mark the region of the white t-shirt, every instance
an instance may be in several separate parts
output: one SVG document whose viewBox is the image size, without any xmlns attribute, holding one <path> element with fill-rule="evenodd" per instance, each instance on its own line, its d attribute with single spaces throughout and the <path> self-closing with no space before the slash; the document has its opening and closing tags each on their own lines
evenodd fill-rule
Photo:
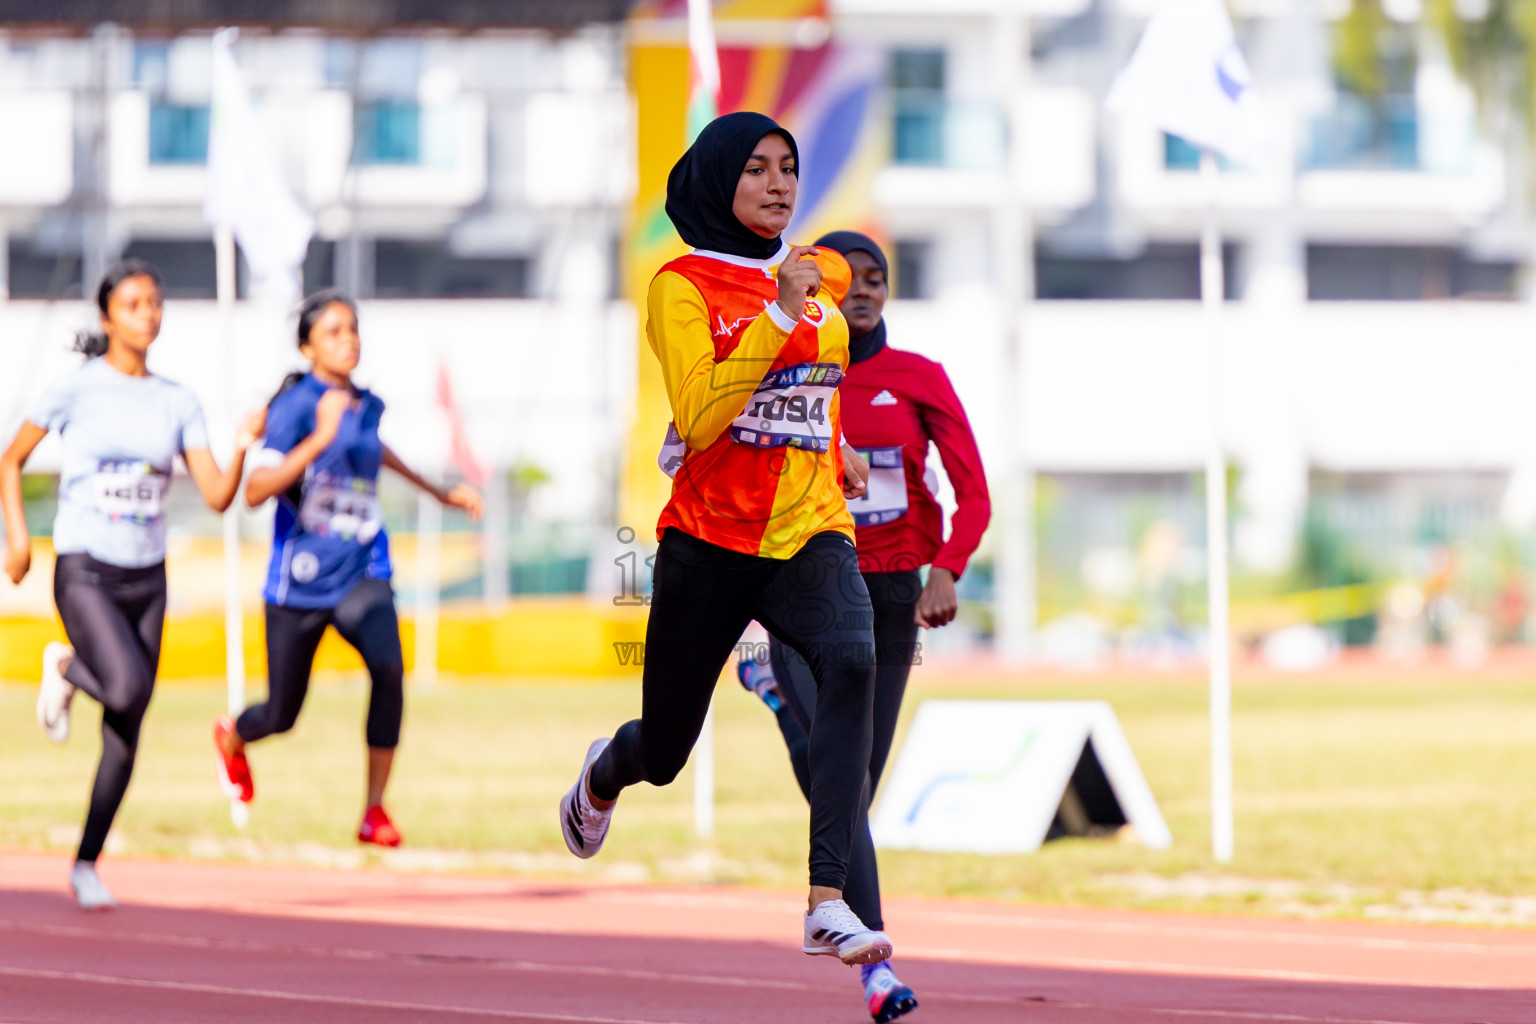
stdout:
<svg viewBox="0 0 1536 1024">
<path fill-rule="evenodd" d="M 100 358 L 94 358 L 47 389 L 26 418 L 37 426 L 60 433 L 63 449 L 58 508 L 52 540 L 57 554 L 87 553 L 101 561 L 124 568 L 142 568 L 164 560 L 166 548 L 164 501 L 175 457 L 209 445 L 201 406 L 191 390 L 158 376 L 135 377 L 119 373 Z"/>
</svg>

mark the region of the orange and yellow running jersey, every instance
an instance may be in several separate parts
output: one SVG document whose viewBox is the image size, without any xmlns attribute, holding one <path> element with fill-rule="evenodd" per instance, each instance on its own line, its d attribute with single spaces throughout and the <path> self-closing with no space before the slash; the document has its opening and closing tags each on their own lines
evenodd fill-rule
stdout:
<svg viewBox="0 0 1536 1024">
<path fill-rule="evenodd" d="M 756 556 L 788 559 L 818 532 L 839 531 L 854 539 L 854 524 L 842 491 L 841 417 L 837 386 L 849 362 L 847 325 L 838 308 L 851 276 L 841 255 L 821 249 L 815 258 L 823 270 L 822 288 L 796 323 L 777 304 L 776 268 L 789 251 L 787 245 L 768 261 L 697 251 L 669 263 L 660 270 L 649 288 L 647 338 L 660 363 L 676 431 L 687 448 L 673 479 L 673 493 L 657 524 L 658 539 L 669 525 L 711 544 Z"/>
</svg>

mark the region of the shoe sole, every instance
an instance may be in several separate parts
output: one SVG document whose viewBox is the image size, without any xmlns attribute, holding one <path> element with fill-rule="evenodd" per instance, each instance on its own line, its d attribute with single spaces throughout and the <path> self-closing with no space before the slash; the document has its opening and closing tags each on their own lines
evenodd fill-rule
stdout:
<svg viewBox="0 0 1536 1024">
<path fill-rule="evenodd" d="M 86 912 L 101 912 L 114 910 L 116 906 L 115 899 L 109 896 L 105 901 L 88 903 L 82 900 L 78 892 L 72 890 L 80 910 Z"/>
<path fill-rule="evenodd" d="M 879 1014 L 873 1017 L 875 1024 L 886 1024 L 918 1009 L 919 1003 L 915 996 L 909 992 L 906 996 L 901 997 Z"/>
<path fill-rule="evenodd" d="M 221 756 L 216 753 L 216 771 L 218 784 L 225 797 L 232 801 L 236 801 L 247 804 L 253 801 L 255 795 L 246 796 L 243 788 L 230 779 Z"/>
<path fill-rule="evenodd" d="M 386 841 L 378 838 L 374 835 L 366 835 L 360 831 L 357 836 L 357 840 L 361 844 L 373 845 L 391 849 L 397 848 L 403 843 L 403 836 L 397 835 L 393 842 Z"/>
<path fill-rule="evenodd" d="M 878 942 L 843 953 L 834 946 L 802 947 L 802 952 L 808 955 L 821 955 L 838 957 L 842 963 L 849 966 L 882 962 L 893 957 L 893 944 L 886 940 L 885 942 Z"/>
<path fill-rule="evenodd" d="M 577 843 L 575 837 L 579 834 L 579 830 L 573 830 L 571 822 L 580 820 L 574 805 L 579 795 L 579 788 L 586 784 L 591 766 L 610 742 L 607 738 L 601 738 L 590 743 L 589 748 L 577 781 L 560 800 L 559 809 L 562 835 L 569 851 L 575 856 L 581 859 L 590 859 L 599 852 L 606 838 L 606 831 L 595 847 L 588 851 Z"/>
<path fill-rule="evenodd" d="M 51 677 L 56 678 L 65 686 L 69 686 L 58 667 L 63 653 L 73 653 L 66 645 L 53 642 L 46 646 L 43 654 L 44 678 L 40 687 L 35 709 L 38 723 L 50 741 L 58 745 L 67 742 L 70 734 L 70 721 L 68 713 L 70 698 L 66 697 L 57 720 L 50 724 L 45 707 Z"/>
<path fill-rule="evenodd" d="M 66 743 L 69 737 L 69 726 L 68 719 L 61 716 L 62 722 L 50 724 L 43 706 L 42 694 L 40 695 L 36 710 L 36 718 L 45 735 L 52 743 L 60 745 Z"/>
<path fill-rule="evenodd" d="M 226 798 L 230 800 L 248 804 L 254 800 L 254 792 L 249 796 L 245 795 L 244 789 L 233 781 L 229 776 L 224 761 L 224 755 L 218 746 L 217 734 L 215 738 L 216 748 L 216 776 L 219 787 Z"/>
</svg>

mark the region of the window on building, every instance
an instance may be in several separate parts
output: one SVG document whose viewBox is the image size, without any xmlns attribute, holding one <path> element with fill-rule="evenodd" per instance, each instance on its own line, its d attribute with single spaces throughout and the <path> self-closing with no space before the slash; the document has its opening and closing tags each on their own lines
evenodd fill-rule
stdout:
<svg viewBox="0 0 1536 1024">
<path fill-rule="evenodd" d="M 133 239 L 123 253 L 123 259 L 139 259 L 148 262 L 160 271 L 164 285 L 164 293 L 167 298 L 212 299 L 217 295 L 216 258 L 213 243 L 208 240 L 155 240 Z"/>
<path fill-rule="evenodd" d="M 207 161 L 210 125 L 210 108 L 206 106 L 190 106 L 156 102 L 150 108 L 150 129 L 149 161 L 152 165 L 203 164 Z"/>
<path fill-rule="evenodd" d="M 374 296 L 381 298 L 519 298 L 528 296 L 531 282 L 531 260 L 522 256 L 486 257 L 467 257 L 455 255 L 442 243 L 379 239 L 374 243 Z"/>
<path fill-rule="evenodd" d="M 1129 258 L 1120 258 L 1109 255 L 1062 253 L 1044 244 L 1036 246 L 1036 294 L 1039 299 L 1116 300 L 1198 300 L 1200 296 L 1200 258 L 1198 244 L 1149 244 L 1139 255 Z M 1236 246 L 1224 246 L 1223 256 L 1226 299 L 1237 298 L 1235 267 Z"/>
<path fill-rule="evenodd" d="M 893 157 L 898 164 L 936 165 L 944 163 L 945 55 L 943 49 L 899 49 L 892 54 L 891 83 L 893 94 Z"/>
<path fill-rule="evenodd" d="M 30 239 L 12 238 L 7 241 L 8 290 L 11 297 L 17 299 L 57 299 L 67 297 L 77 297 L 83 294 L 83 263 L 79 253 L 65 249 L 46 249 Z"/>
<path fill-rule="evenodd" d="M 360 103 L 355 111 L 353 163 L 361 165 L 416 165 L 421 163 L 421 108 L 417 102 L 388 100 Z"/>
<path fill-rule="evenodd" d="M 356 89 L 363 96 L 371 100 L 383 100 L 410 101 L 418 95 L 424 64 L 425 46 L 420 38 L 397 37 L 378 39 L 360 45 L 356 50 Z"/>
<path fill-rule="evenodd" d="M 165 41 L 154 41 L 136 40 L 133 45 L 132 83 L 136 88 L 156 94 L 163 93 L 166 85 L 169 54 L 169 43 Z"/>
<path fill-rule="evenodd" d="M 1332 107 L 1312 119 L 1304 159 L 1309 170 L 1422 170 L 1451 171 L 1466 170 L 1472 157 L 1475 132 L 1471 114 L 1466 115 L 1466 125 L 1455 125 L 1450 115 L 1437 115 L 1432 131 L 1421 119 L 1417 89 L 1419 60 L 1417 28 L 1387 21 L 1376 34 L 1375 46 L 1362 53 L 1339 54 L 1336 58 L 1336 98 Z"/>
<path fill-rule="evenodd" d="M 1191 171 L 1198 171 L 1202 149 L 1177 136 L 1164 133 L 1164 165 L 1166 170 Z M 1235 165 L 1226 158 L 1218 154 L 1217 159 L 1218 166 L 1224 171 L 1234 169 Z"/>
<path fill-rule="evenodd" d="M 1519 266 L 1514 262 L 1481 262 L 1449 247 L 1312 245 L 1307 248 L 1308 299 L 1322 301 L 1414 301 L 1430 299 L 1514 299 Z"/>
<path fill-rule="evenodd" d="M 897 240 L 894 245 L 893 277 L 891 295 L 899 299 L 930 299 L 934 297 L 934 283 L 932 274 L 933 242 L 926 240 Z"/>
<path fill-rule="evenodd" d="M 302 270 L 304 294 L 309 295 L 325 289 L 338 287 L 336 276 L 336 242 L 312 238 L 309 244 Z"/>
</svg>

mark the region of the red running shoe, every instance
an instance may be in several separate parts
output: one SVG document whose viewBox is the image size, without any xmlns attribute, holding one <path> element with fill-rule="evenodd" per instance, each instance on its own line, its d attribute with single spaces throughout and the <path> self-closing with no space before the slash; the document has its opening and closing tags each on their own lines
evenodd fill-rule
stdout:
<svg viewBox="0 0 1536 1024">
<path fill-rule="evenodd" d="M 358 840 L 362 843 L 370 843 L 391 848 L 398 847 L 402 841 L 401 832 L 394 826 L 381 804 L 368 807 L 359 829 Z"/>
<path fill-rule="evenodd" d="M 215 722 L 213 732 L 217 758 L 217 777 L 221 789 L 229 799 L 249 803 L 254 799 L 254 783 L 248 762 L 243 752 L 232 755 L 225 753 L 227 739 L 234 733 L 234 721 L 228 716 L 221 716 Z"/>
</svg>

